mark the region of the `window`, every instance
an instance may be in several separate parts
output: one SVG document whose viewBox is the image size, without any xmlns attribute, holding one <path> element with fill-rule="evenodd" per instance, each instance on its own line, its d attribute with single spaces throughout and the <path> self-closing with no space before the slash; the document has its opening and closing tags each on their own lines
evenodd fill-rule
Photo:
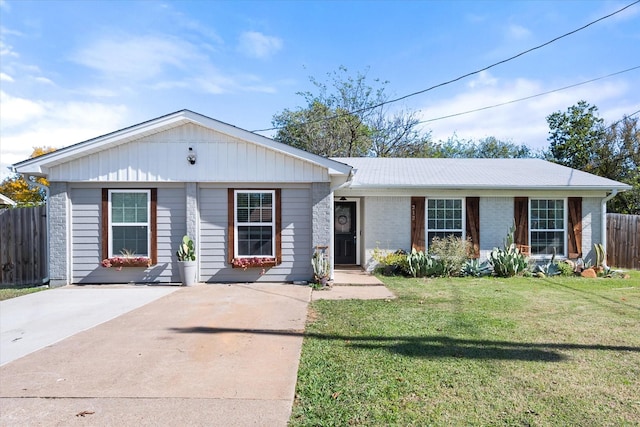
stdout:
<svg viewBox="0 0 640 427">
<path fill-rule="evenodd" d="M 157 218 L 156 212 L 157 206 L 157 189 L 136 190 L 128 189 L 102 189 L 102 230 L 103 238 L 102 245 L 103 259 L 124 254 L 132 254 L 151 258 L 153 263 L 156 263 L 157 251 L 157 245 L 155 233 Z"/>
<path fill-rule="evenodd" d="M 464 238 L 463 216 L 464 216 L 462 199 L 427 199 L 427 241 L 428 245 L 432 241 L 434 237 L 444 238 L 450 235 Z"/>
<path fill-rule="evenodd" d="M 275 190 L 259 190 L 253 191 L 235 190 L 235 228 L 234 257 L 238 258 L 245 257 L 276 257 L 276 227 Z"/>
<path fill-rule="evenodd" d="M 531 251 L 532 255 L 552 255 L 555 247 L 556 254 L 562 256 L 566 256 L 565 246 L 566 238 L 565 199 L 531 199 L 530 204 L 530 233 Z"/>
</svg>

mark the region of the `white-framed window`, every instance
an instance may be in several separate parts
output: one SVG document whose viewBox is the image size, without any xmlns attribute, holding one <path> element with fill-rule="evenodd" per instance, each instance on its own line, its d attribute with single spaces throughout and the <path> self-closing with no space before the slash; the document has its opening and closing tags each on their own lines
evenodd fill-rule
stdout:
<svg viewBox="0 0 640 427">
<path fill-rule="evenodd" d="M 567 220 L 566 213 L 566 199 L 530 199 L 530 238 L 531 254 L 534 256 L 548 256 L 552 255 L 555 247 L 556 256 L 566 256 L 566 244 L 567 240 L 566 229 Z"/>
<path fill-rule="evenodd" d="M 235 228 L 234 253 L 234 258 L 253 257 L 276 257 L 276 207 L 274 190 L 235 190 L 234 197 Z"/>
<path fill-rule="evenodd" d="M 151 256 L 151 190 L 143 190 L 113 189 L 108 191 L 108 252 L 110 257 L 125 254 L 133 254 L 137 256 Z"/>
<path fill-rule="evenodd" d="M 463 199 L 443 199 L 427 198 L 426 219 L 427 247 L 435 237 L 442 238 L 453 235 L 462 239 L 465 239 L 464 218 L 464 206 Z"/>
</svg>

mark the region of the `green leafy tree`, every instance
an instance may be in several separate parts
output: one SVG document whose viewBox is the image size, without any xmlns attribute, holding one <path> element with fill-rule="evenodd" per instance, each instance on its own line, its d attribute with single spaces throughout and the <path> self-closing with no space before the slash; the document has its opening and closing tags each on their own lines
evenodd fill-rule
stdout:
<svg viewBox="0 0 640 427">
<path fill-rule="evenodd" d="M 612 212 L 632 214 L 640 214 L 640 141 L 637 117 L 625 117 L 609 126 L 605 125 L 604 120 L 598 117 L 598 110 L 596 106 L 591 106 L 584 101 L 579 101 L 576 105 L 572 106 L 565 112 L 556 112 L 547 117 L 550 129 L 550 148 L 546 155 L 547 159 L 560 164 L 631 185 L 633 189 L 620 194 L 608 202 L 608 210 Z"/>
<path fill-rule="evenodd" d="M 306 106 L 293 110 L 287 109 L 273 116 L 272 123 L 277 129 L 276 140 L 319 155 L 342 157 L 372 156 L 391 157 L 420 155 L 428 139 L 419 134 L 416 128 L 419 122 L 414 114 L 402 112 L 391 114 L 386 110 L 385 103 L 389 98 L 385 92 L 386 81 L 374 80 L 375 88 L 368 84 L 366 74 L 357 73 L 355 77 L 350 76 L 346 67 L 340 67 L 338 71 L 328 74 L 328 82 L 321 82 L 310 76 L 311 83 L 315 86 L 316 92 L 303 92 L 297 93 L 305 98 Z"/>
<path fill-rule="evenodd" d="M 593 168 L 596 161 L 596 149 L 599 143 L 604 137 L 604 120 L 597 116 L 597 106 L 591 106 L 585 101 L 581 100 L 576 105 L 569 107 L 566 112 L 555 112 L 547 117 L 550 131 L 548 139 L 550 146 L 547 156 L 549 160 L 573 168 L 588 171 Z"/>
<path fill-rule="evenodd" d="M 17 207 L 31 206 L 43 204 L 45 200 L 44 191 L 36 186 L 29 184 L 22 175 L 15 174 L 4 179 L 0 184 L 0 192 L 6 196 L 17 202 Z M 55 148 L 49 147 L 35 147 L 30 157 L 33 158 L 56 150 Z M 45 178 L 36 178 L 37 182 L 48 187 L 49 183 Z"/>
<path fill-rule="evenodd" d="M 437 144 L 430 154 L 432 157 L 453 158 L 525 158 L 536 157 L 536 155 L 530 148 L 525 145 L 518 145 L 512 142 L 499 140 L 494 137 L 489 137 L 481 139 L 477 141 L 469 140 L 459 140 L 455 136 L 444 142 Z"/>
</svg>

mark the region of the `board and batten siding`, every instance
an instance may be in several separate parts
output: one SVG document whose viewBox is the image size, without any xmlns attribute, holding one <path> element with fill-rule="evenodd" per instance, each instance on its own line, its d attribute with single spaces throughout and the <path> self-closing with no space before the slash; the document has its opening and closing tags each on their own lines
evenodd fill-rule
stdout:
<svg viewBox="0 0 640 427">
<path fill-rule="evenodd" d="M 104 149 L 53 167 L 49 171 L 49 180 L 54 181 L 169 182 L 295 182 L 302 183 L 330 181 L 327 169 L 296 157 L 226 135 L 195 124 L 189 123 L 155 134 Z M 187 158 L 189 146 L 193 149 L 197 159 L 194 165 L 188 163 Z"/>
<path fill-rule="evenodd" d="M 228 262 L 228 244 L 227 229 L 228 225 L 227 188 L 200 188 L 199 194 L 200 216 L 200 280 L 206 282 L 246 282 L 263 281 L 270 282 L 304 280 L 311 280 L 312 270 L 310 262 L 312 254 L 311 189 L 305 186 L 304 188 L 282 188 L 281 194 L 282 244 L 282 261 L 280 265 L 266 269 L 265 274 L 261 275 L 261 269 L 255 268 L 244 270 L 232 267 Z"/>
<path fill-rule="evenodd" d="M 157 227 L 158 263 L 148 268 L 123 268 L 119 271 L 115 268 L 105 268 L 101 266 L 102 257 L 101 214 L 101 188 L 75 188 L 71 189 L 72 271 L 72 283 L 117 283 L 140 282 L 180 282 L 178 271 L 171 268 L 175 263 L 174 249 L 186 231 L 185 192 L 184 188 L 158 188 Z"/>
</svg>

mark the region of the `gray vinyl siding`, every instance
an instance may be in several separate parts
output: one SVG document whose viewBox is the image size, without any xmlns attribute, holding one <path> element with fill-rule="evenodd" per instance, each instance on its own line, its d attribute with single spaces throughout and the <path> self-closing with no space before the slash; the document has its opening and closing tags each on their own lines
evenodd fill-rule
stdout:
<svg viewBox="0 0 640 427">
<path fill-rule="evenodd" d="M 227 189 L 201 188 L 200 193 L 200 277 L 201 281 L 210 282 L 243 282 L 266 281 L 271 282 L 301 280 L 309 280 L 312 275 L 310 261 L 312 253 L 311 196 L 309 188 L 283 188 L 281 193 L 282 243 L 282 263 L 278 266 L 267 269 L 264 275 L 260 275 L 261 270 L 253 268 L 245 270 L 232 268 L 228 262 L 228 245 L 233 243 L 228 241 L 227 228 L 228 224 Z"/>
<path fill-rule="evenodd" d="M 185 222 L 185 193 L 183 188 L 158 188 L 157 219 L 157 229 L 158 263 L 150 268 L 124 268 L 119 271 L 115 268 L 103 268 L 100 264 L 102 260 L 101 211 L 101 188 L 76 188 L 71 190 L 72 232 L 72 283 L 118 283 L 141 282 L 179 282 L 178 272 L 171 269 L 175 262 L 173 251 L 184 234 L 186 229 Z"/>
</svg>

